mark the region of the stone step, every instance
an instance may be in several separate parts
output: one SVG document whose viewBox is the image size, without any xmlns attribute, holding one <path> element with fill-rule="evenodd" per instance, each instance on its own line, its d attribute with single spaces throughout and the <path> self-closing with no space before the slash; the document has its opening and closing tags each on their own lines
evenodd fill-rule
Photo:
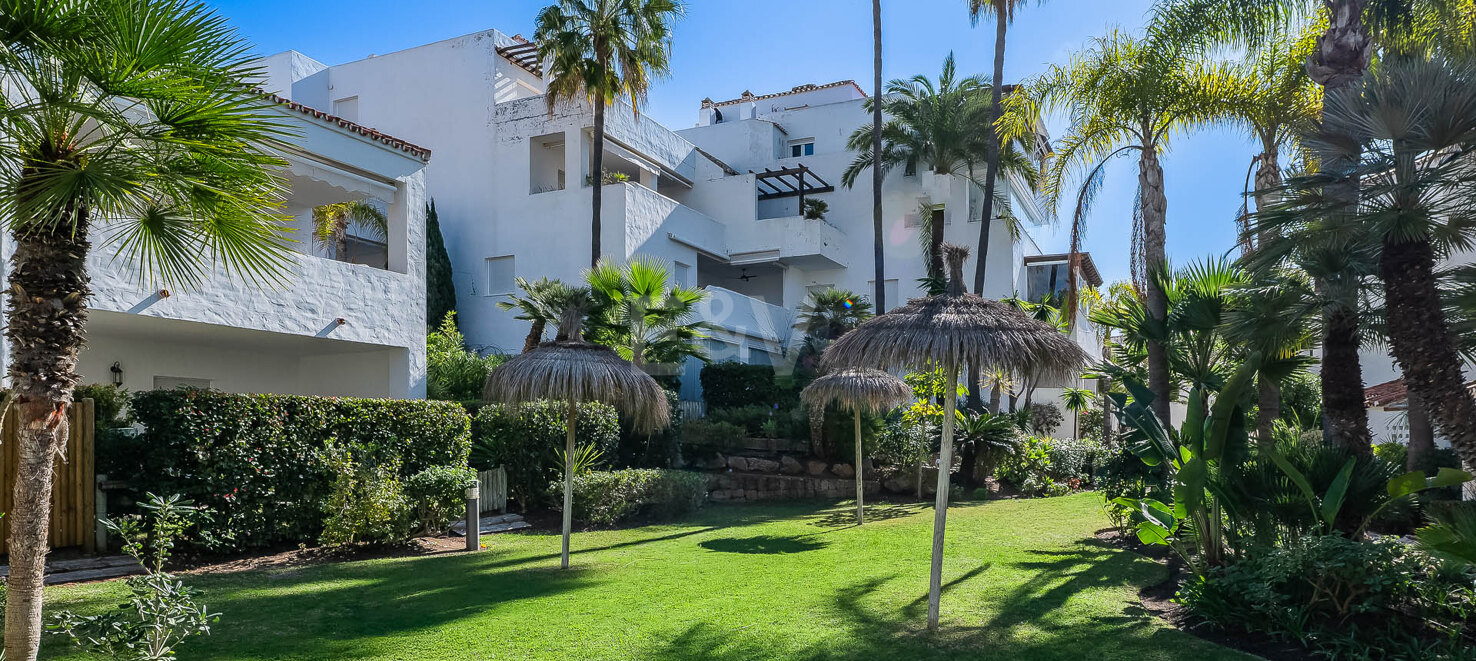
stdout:
<svg viewBox="0 0 1476 661">
<path fill-rule="evenodd" d="M 88 581 L 102 580 L 145 573 L 143 567 L 136 564 L 130 565 L 50 573 L 45 576 L 44 582 L 49 585 Z"/>
<path fill-rule="evenodd" d="M 513 513 L 504 514 L 479 518 L 478 526 L 480 534 L 488 534 L 532 527 L 530 526 L 521 515 Z M 465 536 L 465 521 L 459 521 L 450 526 L 449 533 L 458 536 Z"/>
<path fill-rule="evenodd" d="M 84 570 L 106 569 L 115 567 L 137 565 L 137 561 L 133 558 L 128 556 L 102 556 L 100 557 L 92 557 L 49 561 L 46 566 L 46 574 L 53 574 Z M 0 567 L 0 577 L 7 577 L 10 570 L 9 566 Z"/>
</svg>

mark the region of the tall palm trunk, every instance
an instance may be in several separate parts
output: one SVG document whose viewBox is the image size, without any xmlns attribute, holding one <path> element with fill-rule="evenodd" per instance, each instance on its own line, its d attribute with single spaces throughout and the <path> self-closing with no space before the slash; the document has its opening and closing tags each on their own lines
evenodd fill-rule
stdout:
<svg viewBox="0 0 1476 661">
<path fill-rule="evenodd" d="M 1406 388 L 1417 397 L 1431 420 L 1456 451 L 1467 471 L 1476 467 L 1476 400 L 1466 388 L 1462 371 L 1463 362 L 1456 349 L 1446 321 L 1434 271 L 1435 259 L 1433 248 L 1428 241 L 1402 241 L 1387 239 L 1384 243 L 1380 263 L 1387 309 L 1387 323 L 1392 353 L 1403 372 Z"/>
<path fill-rule="evenodd" d="M 877 165 L 881 163 L 883 114 L 882 107 L 882 29 L 880 0 L 872 0 L 874 51 L 874 78 L 872 150 L 872 203 L 874 251 L 874 299 L 876 312 L 881 315 L 888 310 L 885 298 L 884 240 L 882 200 L 883 173 Z"/>
<path fill-rule="evenodd" d="M 39 644 L 44 566 L 48 548 L 48 531 L 55 455 L 64 448 L 68 430 L 66 411 L 78 378 L 75 369 L 87 315 L 85 305 L 90 289 L 84 261 L 91 246 L 87 239 L 88 209 L 79 205 L 61 211 L 49 226 L 15 233 L 16 246 L 10 273 L 9 324 L 5 331 L 11 345 L 10 377 L 18 416 L 18 467 L 12 511 L 6 514 L 10 524 L 4 659 L 35 659 Z"/>
<path fill-rule="evenodd" d="M 1140 202 L 1144 231 L 1144 256 L 1149 274 L 1146 295 L 1147 311 L 1152 318 L 1163 324 L 1167 314 L 1167 298 L 1154 274 L 1166 266 L 1166 200 L 1162 167 L 1153 144 L 1146 144 L 1141 152 L 1139 181 Z M 1161 342 L 1151 341 L 1147 343 L 1147 353 L 1150 389 L 1154 394 L 1153 410 L 1167 424 L 1171 424 L 1171 380 L 1167 345 Z M 1145 136 L 1152 133 L 1148 130 L 1144 130 Z"/>
<path fill-rule="evenodd" d="M 994 201 L 1000 158 L 1001 146 L 996 127 L 1001 110 L 1008 16 L 1004 8 L 996 7 L 994 12 L 996 17 L 996 39 L 994 53 L 992 89 L 992 105 L 988 115 L 990 121 L 987 148 L 986 176 L 982 204 L 979 241 L 974 279 L 974 293 L 983 296 L 987 262 L 994 211 Z"/>
<path fill-rule="evenodd" d="M 1406 470 L 1427 472 L 1433 468 L 1433 454 L 1435 447 L 1433 429 L 1424 405 L 1415 392 L 1407 389 L 1406 394 L 1409 437 L 1406 459 Z"/>
<path fill-rule="evenodd" d="M 592 150 L 592 220 L 591 267 L 598 266 L 601 255 L 601 240 L 602 224 L 601 220 L 603 177 L 603 155 L 605 139 L 605 105 L 603 99 L 597 98 L 594 101 L 594 130 Z"/>
<path fill-rule="evenodd" d="M 946 227 L 943 214 L 932 212 L 928 220 L 931 228 L 931 235 L 929 239 L 929 275 L 936 278 L 944 277 L 945 267 L 943 256 L 943 249 Z"/>
<path fill-rule="evenodd" d="M 1258 158 L 1259 166 L 1255 176 L 1257 211 L 1268 209 L 1278 201 L 1282 180 L 1275 140 L 1263 140 L 1263 151 Z M 1257 441 L 1263 447 L 1271 448 L 1274 444 L 1273 434 L 1274 421 L 1280 417 L 1281 399 L 1279 385 L 1263 374 L 1258 376 L 1258 389 Z M 1261 248 L 1273 240 L 1272 230 L 1263 229 L 1257 237 L 1254 247 Z"/>
<path fill-rule="evenodd" d="M 1323 306 L 1323 361 L 1321 383 L 1324 397 L 1325 431 L 1332 442 L 1358 454 L 1372 453 L 1371 438 L 1363 396 L 1363 381 L 1358 351 L 1360 336 L 1358 315 L 1359 305 L 1357 288 L 1352 286 L 1329 287 L 1327 282 L 1317 282 L 1319 292 L 1330 291 L 1335 294 Z M 1372 43 L 1361 16 L 1368 0 L 1322 0 L 1327 9 L 1329 24 L 1308 64 L 1308 74 L 1330 94 L 1354 84 L 1363 74 L 1371 59 Z M 1328 186 L 1324 192 L 1327 199 L 1339 201 L 1351 209 L 1357 207 L 1359 196 L 1357 179 L 1349 178 L 1345 181 Z M 1323 171 L 1348 172 L 1356 163 L 1356 158 L 1330 151 L 1320 154 Z"/>
</svg>

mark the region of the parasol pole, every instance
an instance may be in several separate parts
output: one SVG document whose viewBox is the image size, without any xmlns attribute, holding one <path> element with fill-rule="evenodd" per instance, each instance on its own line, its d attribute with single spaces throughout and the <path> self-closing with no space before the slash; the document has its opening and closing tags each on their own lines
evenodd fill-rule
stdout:
<svg viewBox="0 0 1476 661">
<path fill-rule="evenodd" d="M 951 360 L 945 367 L 945 403 L 938 471 L 937 491 L 935 503 L 935 516 L 930 578 L 928 610 L 928 628 L 933 631 L 939 627 L 942 565 L 952 457 L 952 446 L 957 394 L 958 363 Z"/>
</svg>

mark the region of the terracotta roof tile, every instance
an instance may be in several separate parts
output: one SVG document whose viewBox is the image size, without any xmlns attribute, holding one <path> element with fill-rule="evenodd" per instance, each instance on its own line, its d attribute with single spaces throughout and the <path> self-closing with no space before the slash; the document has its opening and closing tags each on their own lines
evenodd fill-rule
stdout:
<svg viewBox="0 0 1476 661">
<path fill-rule="evenodd" d="M 1385 408 L 1406 402 L 1407 396 L 1407 389 L 1402 378 L 1371 386 L 1365 389 L 1365 398 L 1366 406 L 1373 408 Z M 1476 380 L 1466 384 L 1466 389 L 1476 395 Z"/>
<path fill-rule="evenodd" d="M 818 90 L 844 86 L 848 85 L 853 87 L 865 97 L 865 91 L 853 80 L 843 80 L 820 85 L 806 84 L 797 86 L 788 91 L 760 95 L 756 96 L 747 91 L 740 98 L 723 101 L 713 102 L 708 99 L 703 101 L 703 108 L 735 104 L 748 101 L 758 101 Z"/>
<path fill-rule="evenodd" d="M 337 125 L 342 128 L 346 129 L 413 155 L 423 161 L 429 161 L 431 154 L 431 150 L 379 131 L 333 115 L 324 111 L 272 94 L 265 94 L 268 98 L 275 102 L 314 118 Z"/>
</svg>

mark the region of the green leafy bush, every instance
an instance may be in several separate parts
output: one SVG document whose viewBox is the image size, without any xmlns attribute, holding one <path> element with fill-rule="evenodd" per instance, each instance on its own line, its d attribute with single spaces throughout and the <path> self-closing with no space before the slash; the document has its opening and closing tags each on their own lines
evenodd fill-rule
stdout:
<svg viewBox="0 0 1476 661">
<path fill-rule="evenodd" d="M 770 366 L 744 364 L 731 362 L 710 363 L 704 366 L 700 374 L 703 395 L 709 410 L 754 405 L 771 406 L 778 401 L 780 393 L 776 383 L 774 369 Z"/>
<path fill-rule="evenodd" d="M 1039 436 L 1047 436 L 1054 433 L 1061 425 L 1064 420 L 1064 415 L 1059 407 L 1050 403 L 1034 403 L 1027 407 L 1029 432 Z"/>
<path fill-rule="evenodd" d="M 1184 584 L 1178 598 L 1196 615 L 1218 627 L 1266 635 L 1279 640 L 1298 642 L 1329 658 L 1350 659 L 1464 658 L 1462 635 L 1469 628 L 1473 590 L 1470 576 L 1449 571 L 1409 546 L 1393 541 L 1361 542 L 1337 535 L 1313 535 L 1300 538 L 1282 548 L 1269 549 Z"/>
<path fill-rule="evenodd" d="M 1000 479 L 1013 485 L 1027 495 L 1061 495 L 1086 486 L 1090 482 L 1095 461 L 1102 451 L 1100 445 L 1091 440 L 1055 439 L 1032 437 L 1027 439 L 1018 452 L 1008 455 L 1000 463 L 996 473 Z"/>
<path fill-rule="evenodd" d="M 74 391 L 73 400 L 92 399 L 94 403 L 94 412 L 95 428 L 100 429 L 125 426 L 129 423 L 124 414 L 131 397 L 127 389 L 109 384 L 91 384 L 77 386 Z"/>
<path fill-rule="evenodd" d="M 482 356 L 466 348 L 463 334 L 457 329 L 454 311 L 447 313 L 439 327 L 427 335 L 427 397 L 431 399 L 457 401 L 479 399 L 487 376 L 493 369 L 504 361 L 505 357 L 500 355 Z"/>
<path fill-rule="evenodd" d="M 706 498 L 706 481 L 700 474 L 686 471 L 657 469 L 626 469 L 614 471 L 593 471 L 574 477 L 573 518 L 584 522 L 606 525 L 628 520 L 638 516 L 658 520 L 670 519 L 694 511 L 702 506 Z M 563 482 L 555 481 L 549 487 L 551 498 L 561 503 Z"/>
<path fill-rule="evenodd" d="M 204 513 L 191 502 L 176 495 L 165 497 L 149 494 L 141 507 L 148 516 L 105 520 L 104 525 L 122 541 L 124 551 L 136 559 L 146 573 L 126 579 L 131 595 L 128 602 L 99 615 L 84 616 L 68 610 L 53 614 L 47 628 L 51 633 L 69 637 L 77 646 L 110 658 L 131 661 L 153 661 L 175 657 L 173 648 L 190 636 L 210 633 L 210 625 L 219 618 L 196 600 L 197 594 L 163 569 L 173 549 L 188 530 L 203 518 Z"/>
<path fill-rule="evenodd" d="M 1406 465 L 1407 451 L 1407 446 L 1396 441 L 1392 441 L 1379 444 L 1373 447 L 1375 457 L 1389 464 L 1402 467 Z"/>
<path fill-rule="evenodd" d="M 710 446 L 718 448 L 726 448 L 735 446 L 742 442 L 745 436 L 745 431 L 742 427 L 726 422 L 716 421 L 709 419 L 696 419 L 684 423 L 681 430 L 682 441 L 687 444 Z"/>
<path fill-rule="evenodd" d="M 209 509 L 213 521 L 193 543 L 224 552 L 317 540 L 323 531 L 326 506 L 336 477 L 335 464 L 325 451 L 331 442 L 351 452 L 355 464 L 367 467 L 398 466 L 397 478 L 437 466 L 465 467 L 470 444 L 469 419 L 462 407 L 452 402 L 349 399 L 270 395 L 244 395 L 189 389 L 135 393 L 132 404 L 133 417 L 145 426 L 131 461 L 112 477 L 130 481 L 138 492 L 179 493 Z"/>
<path fill-rule="evenodd" d="M 331 445 L 324 451 L 327 461 L 335 476 L 325 509 L 324 529 L 319 541 L 326 545 L 367 544 L 386 544 L 404 541 L 409 538 L 412 508 L 401 487 L 397 476 L 398 464 L 366 465 L 355 462 L 351 451 Z"/>
<path fill-rule="evenodd" d="M 560 454 L 566 444 L 566 403 L 536 402 L 517 407 L 494 404 L 481 407 L 477 416 L 478 432 L 471 463 L 476 468 L 503 467 L 507 473 L 509 497 L 525 509 L 543 503 L 548 481 L 559 478 Z M 616 410 L 606 404 L 589 403 L 580 405 L 576 428 L 577 445 L 590 445 L 606 457 L 615 456 L 621 434 Z"/>
<path fill-rule="evenodd" d="M 412 506 L 414 519 L 413 526 L 415 530 L 428 533 L 439 533 L 452 521 L 466 513 L 466 489 L 476 481 L 476 473 L 473 469 L 445 466 L 433 466 L 411 476 L 403 482 L 404 494 Z"/>
</svg>

